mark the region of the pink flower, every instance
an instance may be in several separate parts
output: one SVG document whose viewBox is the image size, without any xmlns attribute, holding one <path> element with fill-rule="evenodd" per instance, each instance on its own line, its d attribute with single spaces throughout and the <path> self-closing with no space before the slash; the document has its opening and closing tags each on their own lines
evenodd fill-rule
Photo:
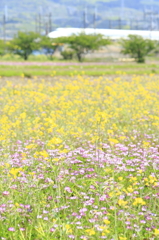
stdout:
<svg viewBox="0 0 159 240">
<path fill-rule="evenodd" d="M 8 227 L 8 231 L 14 232 L 15 230 L 15 228 L 14 227 L 10 227 L 9 229 Z"/>
<path fill-rule="evenodd" d="M 9 192 L 7 191 L 5 191 L 1 194 L 5 195 L 9 195 Z"/>
<path fill-rule="evenodd" d="M 25 228 L 20 228 L 20 231 L 25 231 Z"/>
<path fill-rule="evenodd" d="M 51 227 L 50 232 L 53 232 L 57 229 L 53 228 L 52 228 Z"/>
<path fill-rule="evenodd" d="M 86 212 L 87 210 L 87 208 L 82 208 L 84 209 L 80 209 L 79 212 L 82 213 Z"/>
<path fill-rule="evenodd" d="M 67 236 L 72 239 L 75 239 L 75 237 L 76 236 L 72 235 Z"/>
<path fill-rule="evenodd" d="M 70 187 L 65 187 L 64 190 L 70 193 L 72 193 L 72 189 L 71 191 Z"/>
<path fill-rule="evenodd" d="M 51 200 L 53 199 L 52 196 L 47 196 L 49 197 L 46 199 Z"/>
</svg>

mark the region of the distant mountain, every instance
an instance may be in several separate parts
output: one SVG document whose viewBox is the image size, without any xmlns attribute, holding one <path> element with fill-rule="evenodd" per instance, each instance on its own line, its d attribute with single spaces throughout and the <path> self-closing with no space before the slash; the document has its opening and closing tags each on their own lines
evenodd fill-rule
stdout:
<svg viewBox="0 0 159 240">
<path fill-rule="evenodd" d="M 151 28 L 158 29 L 158 21 L 156 12 L 159 10 L 159 1 L 157 0 L 95 0 L 43 0 L 0 0 L 0 36 L 2 37 L 6 31 L 6 36 L 12 37 L 18 30 L 27 31 L 39 31 L 44 34 L 58 27 L 79 27 L 116 28 L 134 28 L 132 29 L 142 28 L 146 29 Z M 151 20 L 153 15 L 153 21 Z"/>
</svg>

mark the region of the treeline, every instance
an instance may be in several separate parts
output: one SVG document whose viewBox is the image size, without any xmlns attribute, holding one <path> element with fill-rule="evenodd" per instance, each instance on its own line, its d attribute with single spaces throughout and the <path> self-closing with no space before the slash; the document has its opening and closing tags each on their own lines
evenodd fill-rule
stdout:
<svg viewBox="0 0 159 240">
<path fill-rule="evenodd" d="M 48 57 L 52 58 L 56 50 L 59 49 L 61 54 L 63 58 L 67 60 L 75 58 L 79 61 L 83 60 L 86 54 L 94 51 L 113 43 L 110 39 L 106 38 L 99 34 L 95 35 L 86 35 L 84 32 L 78 35 L 74 35 L 67 37 L 61 37 L 54 39 L 52 39 L 46 36 L 41 36 L 40 34 L 32 32 L 25 33 L 20 31 L 11 41 L 4 42 L 3 40 L 0 40 L 0 55 L 2 56 L 6 54 L 6 53 L 10 53 L 15 54 L 21 56 L 24 60 L 28 60 L 29 56 L 35 51 L 43 50 Z M 122 47 L 122 53 L 129 56 L 133 58 L 140 63 L 145 62 L 145 58 L 149 53 L 157 51 L 158 47 L 158 42 L 147 39 L 143 39 L 141 36 L 135 35 L 130 35 L 128 39 L 122 39 L 119 41 Z"/>
</svg>

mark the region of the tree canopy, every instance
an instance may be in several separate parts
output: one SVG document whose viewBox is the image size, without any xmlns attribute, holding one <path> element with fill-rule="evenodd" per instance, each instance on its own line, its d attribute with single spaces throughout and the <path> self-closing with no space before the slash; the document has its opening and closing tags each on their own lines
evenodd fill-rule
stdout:
<svg viewBox="0 0 159 240">
<path fill-rule="evenodd" d="M 75 53 L 79 61 L 82 61 L 85 54 L 86 54 L 90 51 L 98 50 L 101 47 L 109 44 L 112 42 L 108 39 L 104 39 L 102 35 L 98 34 L 92 35 L 87 35 L 84 33 L 82 33 L 78 35 L 74 35 L 67 37 L 61 37 L 55 40 L 55 41 L 60 43 L 64 43 L 68 44 L 69 48 L 73 50 Z"/>
<path fill-rule="evenodd" d="M 12 40 L 9 42 L 8 47 L 9 51 L 14 52 L 12 53 L 17 54 L 24 58 L 24 60 L 27 60 L 30 54 L 32 54 L 33 51 L 36 50 L 40 49 L 41 45 L 41 37 L 38 33 L 30 32 L 26 33 L 22 32 L 18 32 L 17 36 Z"/>
<path fill-rule="evenodd" d="M 120 42 L 123 48 L 121 52 L 124 54 L 128 54 L 135 59 L 138 63 L 142 63 L 145 62 L 145 58 L 150 52 L 156 48 L 156 42 L 149 39 L 145 39 L 142 37 L 138 35 L 129 35 L 129 39 L 122 39 Z"/>
</svg>

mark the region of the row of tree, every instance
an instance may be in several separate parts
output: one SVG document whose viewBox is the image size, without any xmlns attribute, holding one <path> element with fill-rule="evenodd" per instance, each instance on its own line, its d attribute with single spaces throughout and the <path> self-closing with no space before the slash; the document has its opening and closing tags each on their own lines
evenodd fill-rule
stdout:
<svg viewBox="0 0 159 240">
<path fill-rule="evenodd" d="M 43 49 L 48 56 L 52 57 L 57 48 L 64 47 L 65 45 L 65 50 L 61 51 L 61 55 L 62 55 L 64 59 L 71 59 L 75 56 L 80 61 L 82 61 L 85 55 L 90 52 L 97 50 L 102 47 L 112 43 L 110 39 L 105 39 L 101 34 L 93 35 L 86 35 L 84 32 L 78 35 L 74 35 L 67 37 L 60 37 L 55 39 L 51 39 L 46 36 L 42 36 L 36 33 L 32 32 L 27 33 L 19 32 L 15 38 L 8 42 L 4 43 L 4 41 L 0 40 L 0 55 L 4 55 L 7 52 L 16 54 L 21 56 L 25 60 L 27 60 L 29 56 L 34 52 L 32 51 Z M 128 54 L 132 57 L 138 62 L 144 62 L 147 55 L 154 50 L 157 49 L 158 44 L 156 41 L 148 40 L 143 39 L 141 36 L 135 35 L 130 35 L 128 39 L 124 39 L 120 40 L 122 47 L 122 54 Z"/>
</svg>

